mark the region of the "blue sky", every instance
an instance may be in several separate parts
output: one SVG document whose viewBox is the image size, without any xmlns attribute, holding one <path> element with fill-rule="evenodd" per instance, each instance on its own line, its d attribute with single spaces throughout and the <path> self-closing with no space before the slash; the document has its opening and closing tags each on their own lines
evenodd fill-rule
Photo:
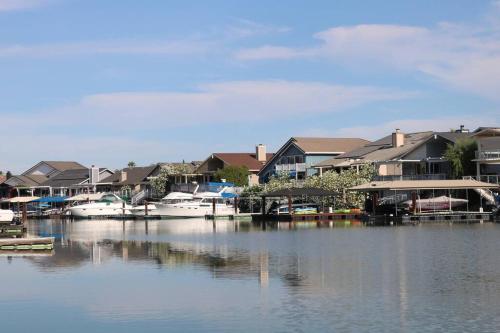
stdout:
<svg viewBox="0 0 500 333">
<path fill-rule="evenodd" d="M 1 121 L 0 170 L 22 171 L 39 160 L 77 160 L 82 163 L 118 168 L 133 160 L 140 164 L 168 161 L 203 159 L 214 151 L 231 152 L 252 151 L 256 143 L 266 143 L 274 151 L 290 136 L 339 136 L 375 139 L 398 127 L 404 131 L 445 130 L 464 124 L 470 127 L 500 125 L 500 1 L 446 1 L 262 1 L 0 0 L 0 117 Z"/>
</svg>

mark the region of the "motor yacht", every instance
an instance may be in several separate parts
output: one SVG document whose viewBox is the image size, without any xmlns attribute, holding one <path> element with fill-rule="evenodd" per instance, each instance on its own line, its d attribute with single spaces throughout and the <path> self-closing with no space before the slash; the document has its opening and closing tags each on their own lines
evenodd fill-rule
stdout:
<svg viewBox="0 0 500 333">
<path fill-rule="evenodd" d="M 125 203 L 126 202 L 115 194 L 104 194 L 102 198 L 92 203 L 78 205 L 68 208 L 68 210 L 73 217 L 82 218 L 87 218 L 95 216 L 109 216 L 130 215 L 131 213 L 132 206 Z"/>
<path fill-rule="evenodd" d="M 200 217 L 214 214 L 214 204 L 215 206 L 215 216 L 229 216 L 235 214 L 235 209 L 230 199 L 235 196 L 230 193 L 226 193 L 227 188 L 225 188 L 219 192 L 205 192 L 197 193 L 197 191 L 192 194 L 188 193 L 174 192 L 166 196 L 160 203 L 156 204 L 156 214 L 162 217 L 172 218 L 177 217 L 189 218 Z"/>
</svg>

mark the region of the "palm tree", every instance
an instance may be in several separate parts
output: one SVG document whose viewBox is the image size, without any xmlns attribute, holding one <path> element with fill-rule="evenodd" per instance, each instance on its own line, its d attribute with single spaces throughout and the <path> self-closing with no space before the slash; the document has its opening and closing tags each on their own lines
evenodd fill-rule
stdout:
<svg viewBox="0 0 500 333">
<path fill-rule="evenodd" d="M 128 166 L 129 168 L 133 168 L 136 167 L 136 163 L 134 161 L 130 161 L 129 163 L 128 161 Z"/>
<path fill-rule="evenodd" d="M 473 161 L 475 157 L 475 153 L 477 149 L 477 142 L 471 138 L 459 139 L 455 144 L 448 144 L 447 148 L 444 154 L 445 159 L 449 161 L 451 166 L 452 171 L 452 175 L 456 178 L 460 178 L 464 176 L 474 174 L 475 163 Z"/>
</svg>

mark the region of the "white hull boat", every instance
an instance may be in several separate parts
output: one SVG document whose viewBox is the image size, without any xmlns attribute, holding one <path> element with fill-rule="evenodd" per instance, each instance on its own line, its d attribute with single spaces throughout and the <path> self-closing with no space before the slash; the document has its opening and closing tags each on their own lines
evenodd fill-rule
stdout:
<svg viewBox="0 0 500 333">
<path fill-rule="evenodd" d="M 134 206 L 131 210 L 132 215 L 139 217 L 143 217 L 146 216 L 146 206 L 144 205 L 140 205 L 138 206 Z M 157 204 L 148 204 L 147 208 L 148 214 L 147 212 L 147 216 L 158 216 L 156 205 Z"/>
<path fill-rule="evenodd" d="M 131 215 L 132 206 L 127 204 L 120 198 L 113 194 L 107 194 L 102 197 L 102 199 L 93 203 L 84 204 L 71 207 L 68 210 L 73 217 L 81 218 L 85 218 L 101 216 L 112 216 Z"/>
<path fill-rule="evenodd" d="M 156 204 L 156 214 L 162 217 L 171 218 L 179 217 L 182 218 L 188 218 L 203 217 L 214 214 L 214 199 L 215 201 L 215 216 L 226 216 L 235 215 L 235 210 L 234 206 L 228 203 L 226 199 L 222 196 L 224 190 L 218 193 L 206 192 L 193 194 L 185 193 L 171 193 L 164 198 L 161 203 Z"/>
<path fill-rule="evenodd" d="M 6 210 L 0 209 L 0 222 L 12 222 L 14 218 L 14 214 L 12 210 Z"/>
<path fill-rule="evenodd" d="M 416 199 L 416 209 L 419 211 L 445 210 L 447 210 L 465 205 L 467 204 L 468 200 L 464 199 L 451 198 L 446 196 L 440 196 L 440 197 L 425 199 Z M 413 206 L 412 200 L 408 200 L 403 203 L 409 207 Z"/>
</svg>

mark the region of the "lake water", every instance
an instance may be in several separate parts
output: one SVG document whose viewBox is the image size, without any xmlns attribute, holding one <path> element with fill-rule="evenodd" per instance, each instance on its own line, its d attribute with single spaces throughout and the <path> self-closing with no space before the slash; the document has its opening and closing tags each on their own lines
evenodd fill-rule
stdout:
<svg viewBox="0 0 500 333">
<path fill-rule="evenodd" d="M 0 257 L 0 332 L 362 332 L 500 332 L 500 225 L 490 223 L 480 224 L 428 225 L 397 227 L 365 227 L 355 224 L 338 224 L 325 228 L 317 228 L 315 224 L 280 225 L 263 229 L 250 223 L 226 221 L 213 222 L 202 220 L 173 220 L 169 221 L 91 221 L 71 222 L 53 221 L 29 222 L 29 232 L 36 235 L 56 237 L 56 250 L 43 256 L 21 257 Z"/>
</svg>

